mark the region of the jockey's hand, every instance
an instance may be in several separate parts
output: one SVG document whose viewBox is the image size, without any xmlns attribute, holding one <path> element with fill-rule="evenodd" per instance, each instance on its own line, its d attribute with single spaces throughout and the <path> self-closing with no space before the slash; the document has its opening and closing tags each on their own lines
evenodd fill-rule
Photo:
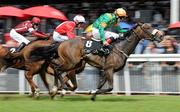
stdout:
<svg viewBox="0 0 180 112">
<path fill-rule="evenodd" d="M 52 36 L 52 34 L 50 33 L 46 33 L 47 37 L 48 38 Z"/>
<path fill-rule="evenodd" d="M 106 41 L 104 41 L 103 44 L 105 46 L 109 46 L 109 43 Z"/>
<path fill-rule="evenodd" d="M 47 33 L 47 34 L 49 37 L 52 36 L 52 33 Z"/>
</svg>

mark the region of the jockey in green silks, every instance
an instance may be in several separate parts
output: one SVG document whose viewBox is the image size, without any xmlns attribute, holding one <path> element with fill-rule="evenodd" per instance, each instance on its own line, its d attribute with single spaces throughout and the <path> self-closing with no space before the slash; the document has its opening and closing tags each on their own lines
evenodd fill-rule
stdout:
<svg viewBox="0 0 180 112">
<path fill-rule="evenodd" d="M 102 41 L 104 46 L 108 46 L 112 41 L 120 37 L 117 33 L 112 32 L 108 31 L 106 31 L 106 28 L 113 26 L 117 26 L 119 22 L 120 21 L 124 20 L 127 16 L 126 12 L 123 8 L 119 8 L 117 9 L 112 13 L 106 13 L 102 15 L 93 23 L 92 28 L 92 32 L 93 38 L 97 40 L 101 40 Z"/>
</svg>

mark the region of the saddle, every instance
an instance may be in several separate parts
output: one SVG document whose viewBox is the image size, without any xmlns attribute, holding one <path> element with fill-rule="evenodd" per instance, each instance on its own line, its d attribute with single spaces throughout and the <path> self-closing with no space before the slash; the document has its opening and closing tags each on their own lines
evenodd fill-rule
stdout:
<svg viewBox="0 0 180 112">
<path fill-rule="evenodd" d="M 111 45 L 107 46 L 103 46 L 102 42 L 91 39 L 92 40 L 85 40 L 84 46 L 84 50 L 85 54 L 93 53 L 91 54 L 102 56 L 106 56 L 110 54 L 113 48 L 113 46 Z"/>
</svg>

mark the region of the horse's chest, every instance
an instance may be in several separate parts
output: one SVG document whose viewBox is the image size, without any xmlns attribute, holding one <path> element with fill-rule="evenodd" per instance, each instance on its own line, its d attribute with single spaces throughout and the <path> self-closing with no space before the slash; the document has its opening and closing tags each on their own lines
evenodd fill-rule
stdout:
<svg viewBox="0 0 180 112">
<path fill-rule="evenodd" d="M 125 66 L 126 62 L 126 59 L 120 56 L 116 56 L 115 53 L 113 56 L 113 54 L 107 58 L 107 64 L 112 65 L 113 65 L 113 68 L 116 69 L 121 69 Z"/>
</svg>

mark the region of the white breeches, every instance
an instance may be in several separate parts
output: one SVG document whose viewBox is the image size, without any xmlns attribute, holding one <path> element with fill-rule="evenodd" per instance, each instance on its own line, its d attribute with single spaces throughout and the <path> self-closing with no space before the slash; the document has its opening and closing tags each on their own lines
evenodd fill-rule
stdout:
<svg viewBox="0 0 180 112">
<path fill-rule="evenodd" d="M 25 44 L 29 44 L 27 43 L 31 42 L 22 35 L 18 33 L 13 29 L 10 31 L 10 37 L 15 40 L 19 43 L 21 44 L 23 41 Z"/>
<path fill-rule="evenodd" d="M 108 31 L 104 31 L 105 33 L 105 39 L 112 37 L 115 39 L 119 38 L 119 35 L 116 33 Z M 92 30 L 92 34 L 94 39 L 100 40 L 100 34 L 98 29 L 97 28 L 93 28 Z"/>
<path fill-rule="evenodd" d="M 56 41 L 61 42 L 69 39 L 68 36 L 62 35 L 55 31 L 53 33 L 53 40 Z"/>
</svg>

